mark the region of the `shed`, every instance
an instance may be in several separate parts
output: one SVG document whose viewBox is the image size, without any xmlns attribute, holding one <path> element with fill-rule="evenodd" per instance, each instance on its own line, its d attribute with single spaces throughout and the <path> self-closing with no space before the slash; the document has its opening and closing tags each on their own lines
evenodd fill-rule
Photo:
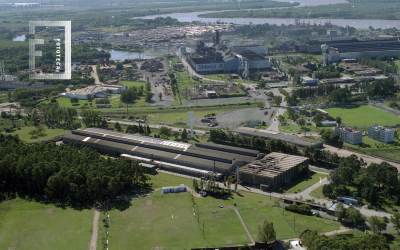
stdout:
<svg viewBox="0 0 400 250">
<path fill-rule="evenodd" d="M 174 186 L 166 187 L 162 187 L 162 193 L 174 193 L 185 192 L 186 190 L 186 186 L 185 188 L 184 184 L 179 185 L 181 186 Z"/>
</svg>

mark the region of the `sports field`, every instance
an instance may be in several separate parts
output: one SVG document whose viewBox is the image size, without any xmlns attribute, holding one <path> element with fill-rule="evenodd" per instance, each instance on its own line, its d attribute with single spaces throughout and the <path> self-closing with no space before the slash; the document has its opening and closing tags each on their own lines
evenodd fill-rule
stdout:
<svg viewBox="0 0 400 250">
<path fill-rule="evenodd" d="M 400 117 L 395 116 L 371 106 L 365 105 L 361 106 L 353 106 L 342 108 L 335 108 L 325 109 L 329 114 L 331 116 L 335 118 L 342 116 L 342 123 L 347 124 L 345 125 L 352 126 L 365 127 L 374 125 L 378 124 L 379 125 L 391 125 L 400 124 Z"/>
<path fill-rule="evenodd" d="M 68 208 L 65 209 L 57 208 L 53 205 L 46 205 L 35 202 L 31 202 L 19 199 L 15 199 L 4 202 L 0 204 L 0 249 L 36 249 L 40 250 L 69 249 L 80 249 L 84 250 L 88 249 L 92 233 L 92 228 L 94 209 L 85 209 L 81 211 L 75 210 Z"/>
</svg>

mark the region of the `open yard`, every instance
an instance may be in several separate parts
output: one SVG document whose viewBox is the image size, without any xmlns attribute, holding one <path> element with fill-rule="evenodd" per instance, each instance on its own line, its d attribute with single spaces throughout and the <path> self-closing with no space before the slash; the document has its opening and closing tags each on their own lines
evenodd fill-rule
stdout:
<svg viewBox="0 0 400 250">
<path fill-rule="evenodd" d="M 316 173 L 312 171 L 311 170 L 310 178 L 308 178 L 308 173 L 304 176 L 296 179 L 290 183 L 286 183 L 283 187 L 284 190 L 286 190 L 285 193 L 288 193 L 301 192 L 315 184 L 326 177 L 326 175 L 324 174 Z"/>
<path fill-rule="evenodd" d="M 342 123 L 347 124 L 345 125 L 352 126 L 365 127 L 374 125 L 378 124 L 379 125 L 393 125 L 400 124 L 400 117 L 398 117 L 368 105 L 361 106 L 351 106 L 343 108 L 335 108 L 325 109 L 329 114 L 331 116 L 335 118 L 342 116 Z"/>
<path fill-rule="evenodd" d="M 109 212 L 110 220 L 108 232 L 109 249 L 144 249 L 148 250 L 157 247 L 164 249 L 189 249 L 192 247 L 203 247 L 204 243 L 200 229 L 194 215 L 189 195 L 185 193 L 162 195 L 160 191 L 156 191 L 155 193 L 144 198 L 136 198 L 131 201 L 131 206 L 121 211 L 114 209 Z M 103 228 L 99 233 L 100 238 L 105 234 Z"/>
<path fill-rule="evenodd" d="M 33 126 L 26 126 L 12 133 L 10 133 L 14 135 L 17 134 L 21 140 L 28 142 L 32 142 L 50 139 L 67 133 L 71 130 L 70 129 L 66 129 L 60 128 L 51 129 L 46 126 L 45 127 L 46 129 L 42 136 L 37 136 L 37 138 L 31 138 L 31 135 L 28 133 L 36 128 Z"/>
<path fill-rule="evenodd" d="M 93 209 L 84 209 L 80 211 L 69 208 L 64 209 L 55 207 L 54 205 L 46 205 L 35 202 L 31 202 L 23 200 L 17 199 L 6 201 L 0 204 L 0 249 L 37 249 L 43 250 L 47 249 L 51 250 L 58 249 L 88 249 L 92 233 Z"/>
<path fill-rule="evenodd" d="M 157 247 L 165 249 L 189 249 L 195 247 L 204 247 L 206 243 L 208 247 L 214 247 L 239 244 L 246 244 L 250 242 L 238 217 L 233 208 L 237 208 L 253 238 L 257 240 L 258 226 L 265 220 L 273 221 L 278 239 L 285 239 L 298 237 L 292 228 L 299 234 L 305 229 L 309 228 L 316 229 L 320 232 L 327 232 L 339 229 L 340 224 L 336 222 L 311 216 L 296 214 L 296 222 L 293 226 L 293 213 L 285 212 L 286 220 L 276 203 L 278 199 L 254 193 L 242 191 L 227 198 L 223 199 L 211 197 L 200 198 L 194 197 L 194 209 L 199 218 L 199 223 L 194 215 L 189 193 L 167 194 L 162 195 L 159 189 L 144 197 L 136 197 L 129 201 L 119 203 L 110 210 L 110 223 L 108 239 L 110 249 L 151 249 Z M 164 186 L 173 186 L 183 184 L 191 186 L 193 180 L 161 173 L 150 176 L 153 190 Z M 102 221 L 99 225 L 99 235 L 98 244 L 100 245 L 106 234 Z M 202 234 L 203 229 L 206 242 L 204 242 Z M 102 213 L 100 220 L 106 215 Z"/>
</svg>

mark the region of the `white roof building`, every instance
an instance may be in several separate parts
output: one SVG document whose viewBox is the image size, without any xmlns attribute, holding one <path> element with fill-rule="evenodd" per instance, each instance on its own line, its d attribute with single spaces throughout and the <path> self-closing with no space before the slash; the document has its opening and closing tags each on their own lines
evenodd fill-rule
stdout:
<svg viewBox="0 0 400 250">
<path fill-rule="evenodd" d="M 385 143 L 393 142 L 394 140 L 394 130 L 392 129 L 386 128 L 382 126 L 378 125 L 374 125 L 376 126 L 372 126 L 368 127 L 368 137 L 374 140 L 376 140 Z"/>
</svg>

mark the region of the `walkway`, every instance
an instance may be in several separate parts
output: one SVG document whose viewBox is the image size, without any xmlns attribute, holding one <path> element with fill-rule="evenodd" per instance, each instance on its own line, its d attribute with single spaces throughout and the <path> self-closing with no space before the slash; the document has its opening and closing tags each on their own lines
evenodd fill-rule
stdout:
<svg viewBox="0 0 400 250">
<path fill-rule="evenodd" d="M 97 74 L 97 70 L 96 65 L 93 65 L 92 67 L 93 71 L 91 75 L 95 80 L 95 84 L 101 84 L 101 82 L 100 82 Z"/>
<path fill-rule="evenodd" d="M 248 237 L 252 244 L 255 244 L 255 242 L 250 233 L 246 225 L 237 209 L 233 207 L 228 207 L 232 209 L 236 212 L 236 213 L 246 233 Z"/>
<path fill-rule="evenodd" d="M 93 221 L 92 238 L 91 236 L 90 248 L 88 249 L 92 250 L 96 250 L 97 246 L 98 230 L 98 223 L 100 214 L 100 210 L 97 208 L 95 208 L 94 216 Z"/>
</svg>

